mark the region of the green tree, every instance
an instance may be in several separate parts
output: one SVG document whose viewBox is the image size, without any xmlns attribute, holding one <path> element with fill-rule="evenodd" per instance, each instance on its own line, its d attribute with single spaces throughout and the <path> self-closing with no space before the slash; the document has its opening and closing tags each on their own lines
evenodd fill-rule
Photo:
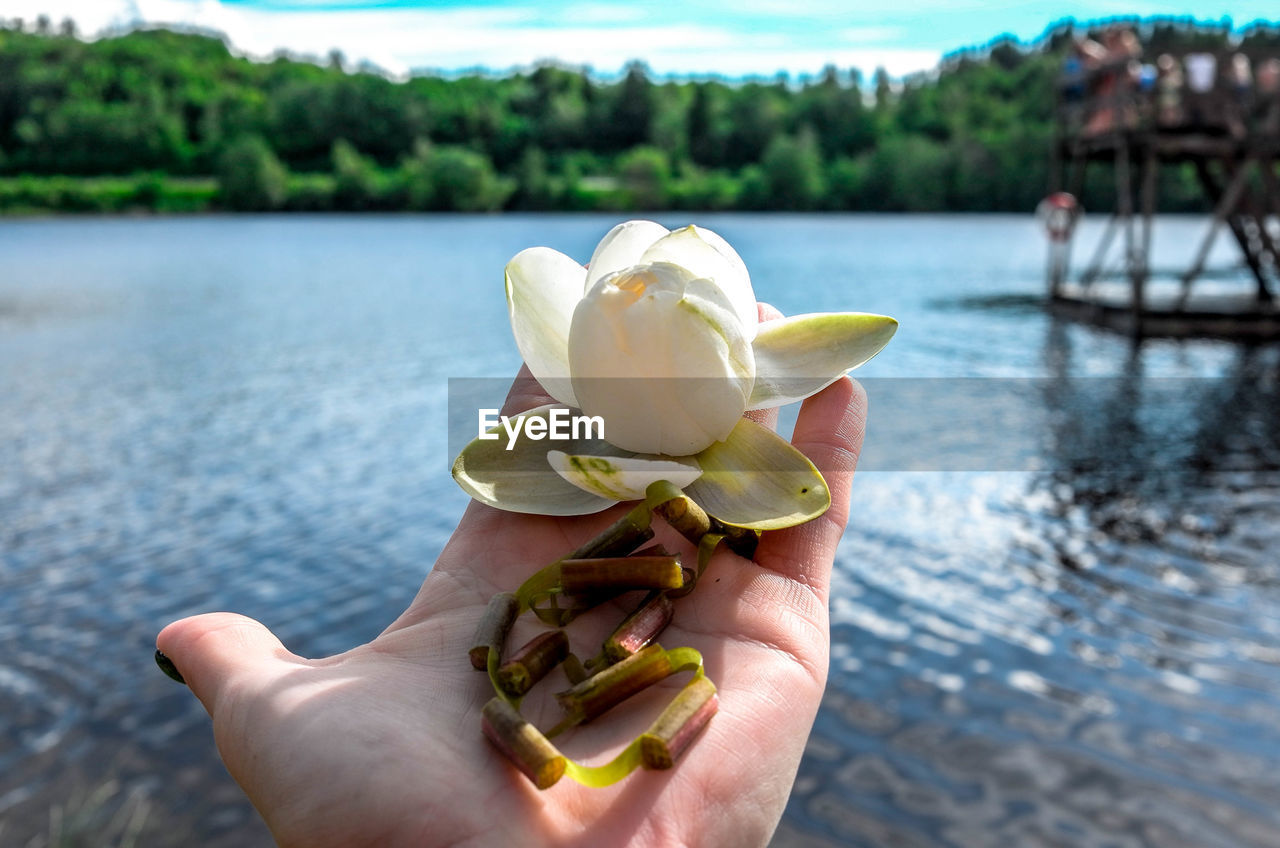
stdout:
<svg viewBox="0 0 1280 848">
<path fill-rule="evenodd" d="M 419 140 L 412 155 L 404 162 L 401 169 L 402 179 L 407 188 L 409 207 L 420 210 L 459 211 L 467 212 L 500 210 L 517 187 L 514 181 L 498 175 L 489 159 L 482 153 L 451 145 L 434 146 Z"/>
<path fill-rule="evenodd" d="M 596 129 L 607 150 L 616 151 L 647 143 L 651 137 L 651 126 L 654 114 L 654 91 L 645 68 L 641 63 L 633 62 L 628 67 L 622 82 L 614 88 L 612 103 L 606 121 Z"/>
<path fill-rule="evenodd" d="M 547 210 L 553 208 L 555 198 L 552 179 L 548 167 L 547 156 L 540 148 L 530 147 L 525 150 L 519 163 L 516 174 L 516 186 L 512 201 L 513 208 L 523 210 Z"/>
<path fill-rule="evenodd" d="M 671 171 L 667 156 L 663 151 L 654 147 L 634 147 L 620 158 L 618 168 L 627 204 L 632 209 L 655 210 L 667 207 Z"/>
<path fill-rule="evenodd" d="M 826 190 L 822 160 L 813 131 L 806 127 L 796 136 L 779 136 L 771 142 L 762 159 L 762 164 L 772 207 L 785 210 L 809 210 L 817 208 Z"/>
<path fill-rule="evenodd" d="M 220 159 L 218 177 L 221 201 L 229 209 L 240 211 L 267 211 L 279 208 L 285 200 L 288 178 L 288 172 L 264 140 L 258 136 L 242 136 L 230 145 Z"/>
<path fill-rule="evenodd" d="M 499 177 L 490 160 L 482 153 L 455 146 L 440 147 L 433 158 L 434 196 L 437 208 L 467 212 L 494 211 L 501 209 L 514 188 L 511 180 Z"/>
<path fill-rule="evenodd" d="M 333 146 L 331 156 L 335 183 L 333 200 L 336 208 L 352 211 L 359 211 L 378 207 L 381 196 L 378 171 L 372 160 L 361 155 L 352 144 L 340 138 Z"/>
</svg>

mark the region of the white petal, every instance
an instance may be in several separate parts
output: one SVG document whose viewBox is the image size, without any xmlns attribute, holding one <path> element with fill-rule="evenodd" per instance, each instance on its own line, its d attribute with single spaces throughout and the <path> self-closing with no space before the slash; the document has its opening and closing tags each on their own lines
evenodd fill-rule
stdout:
<svg viewBox="0 0 1280 848">
<path fill-rule="evenodd" d="M 520 435 L 511 451 L 506 449 L 510 439 L 501 425 L 488 432 L 498 435 L 497 439 L 477 439 L 468 444 L 453 463 L 453 477 L 462 489 L 478 501 L 503 510 L 541 515 L 577 515 L 597 512 L 611 505 L 615 499 L 601 497 L 569 483 L 547 465 L 547 454 L 550 446 L 557 445 L 591 455 L 607 455 L 622 452 L 600 439 L 583 439 L 571 442 L 536 440 Z M 546 418 L 557 405 L 546 405 L 513 417 L 513 421 L 522 421 L 527 417 Z"/>
<path fill-rule="evenodd" d="M 751 350 L 724 295 L 711 281 L 692 277 L 686 269 L 668 262 L 633 267 L 597 282 L 576 310 L 570 338 L 570 358 L 575 392 L 585 413 L 605 419 L 605 437 L 613 444 L 635 452 L 680 456 L 692 454 L 729 434 L 744 410 L 755 378 Z"/>
<path fill-rule="evenodd" d="M 579 292 L 579 297 L 598 280 L 609 274 L 638 264 L 641 256 L 654 242 L 669 234 L 669 230 L 653 221 L 633 220 L 616 225 L 598 244 L 590 260 L 584 287 Z"/>
<path fill-rule="evenodd" d="M 891 317 L 864 313 L 816 313 L 794 316 L 764 323 L 753 345 L 756 368 L 756 378 L 749 404 L 750 409 L 776 407 L 811 396 L 832 383 L 849 370 L 866 362 L 882 349 L 896 331 L 898 322 Z"/>
<path fill-rule="evenodd" d="M 724 293 L 742 325 L 748 342 L 755 338 L 758 319 L 758 312 L 756 300 L 745 264 L 729 244 L 714 232 L 693 226 L 688 226 L 660 239 L 647 249 L 639 259 L 639 263 L 668 262 L 683 266 L 696 276 L 713 280 Z"/>
<path fill-rule="evenodd" d="M 702 472 L 695 461 L 666 458 L 637 456 L 628 458 L 570 454 L 554 449 L 547 454 L 548 462 L 566 481 L 597 496 L 622 501 L 637 500 L 645 497 L 647 486 L 659 480 L 666 480 L 678 488 L 683 488 L 698 478 Z"/>
<path fill-rule="evenodd" d="M 568 337 L 574 310 L 581 299 L 585 269 L 566 255 L 545 247 L 535 247 L 521 251 L 506 266 L 505 280 L 507 303 L 514 336 L 520 353 L 533 374 L 552 397 L 567 405 L 578 405 L 572 389 L 568 361 Z"/>
<path fill-rule="evenodd" d="M 772 530 L 797 525 L 823 514 L 830 506 L 829 490 L 822 476 L 804 454 L 771 430 L 744 417 L 725 441 L 718 442 L 696 456 L 704 474 L 686 488 L 686 494 L 710 514 L 728 524 L 758 530 Z"/>
</svg>

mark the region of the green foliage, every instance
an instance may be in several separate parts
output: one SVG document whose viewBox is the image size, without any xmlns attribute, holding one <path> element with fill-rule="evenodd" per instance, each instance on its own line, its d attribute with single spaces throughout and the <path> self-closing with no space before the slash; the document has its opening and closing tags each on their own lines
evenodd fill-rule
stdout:
<svg viewBox="0 0 1280 848">
<path fill-rule="evenodd" d="M 373 161 L 363 156 L 346 139 L 339 139 L 332 147 L 332 171 L 334 175 L 333 203 L 335 208 L 347 211 L 362 211 L 377 208 L 383 194 L 380 175 Z"/>
<path fill-rule="evenodd" d="M 263 139 L 257 136 L 243 136 L 230 145 L 220 158 L 218 176 L 222 202 L 227 208 L 238 211 L 265 211 L 277 209 L 284 204 L 288 183 L 288 172 Z"/>
<path fill-rule="evenodd" d="M 642 146 L 633 148 L 619 158 L 617 170 L 628 208 L 649 210 L 665 208 L 668 204 L 668 195 L 671 176 L 667 155 L 656 147 Z"/>
<path fill-rule="evenodd" d="M 500 176 L 486 155 L 455 145 L 434 146 L 421 140 L 415 144 L 414 153 L 402 163 L 398 180 L 406 196 L 407 208 L 418 210 L 477 212 L 500 210 L 515 189 L 514 181 Z"/>
<path fill-rule="evenodd" d="M 79 177 L 27 175 L 16 177 L 0 177 L 0 214 L 29 214 L 42 211 L 85 213 L 114 213 L 138 210 L 150 210 L 170 213 L 199 211 L 210 208 L 218 196 L 218 183 L 210 179 L 174 178 L 152 173 L 120 177 Z"/>
<path fill-rule="evenodd" d="M 513 75 L 416 76 L 399 83 L 371 71 L 348 73 L 339 55 L 320 64 L 282 56 L 264 64 L 234 56 L 221 38 L 149 29 L 82 43 L 71 26 L 50 24 L 36 32 L 0 27 L 0 210 L 118 211 L 141 208 L 172 212 L 222 207 L 240 210 L 711 210 L 1030 211 L 1046 190 L 1058 70 L 1076 29 L 1063 25 L 1028 47 L 1006 37 L 947 56 L 936 71 L 895 82 L 884 72 L 828 67 L 816 78 L 725 81 L 655 81 L 643 65 L 631 64 L 619 80 L 598 80 L 584 71 L 547 64 Z M 1192 49 L 1224 50 L 1232 33 L 1222 26 L 1198 26 L 1176 19 L 1150 19 L 1141 26 L 1147 55 Z M 1164 209 L 1188 210 L 1202 203 L 1193 175 L 1170 168 L 1162 174 L 1158 192 Z M 1238 43 L 1254 60 L 1280 51 L 1280 29 L 1257 24 Z M 1109 206 L 1114 189 L 1106 168 L 1090 171 L 1083 202 L 1093 208 Z"/>
<path fill-rule="evenodd" d="M 807 127 L 797 136 L 777 136 L 771 141 L 762 158 L 764 177 L 772 207 L 787 210 L 811 210 L 817 207 L 826 190 L 822 159 L 813 131 Z"/>
</svg>

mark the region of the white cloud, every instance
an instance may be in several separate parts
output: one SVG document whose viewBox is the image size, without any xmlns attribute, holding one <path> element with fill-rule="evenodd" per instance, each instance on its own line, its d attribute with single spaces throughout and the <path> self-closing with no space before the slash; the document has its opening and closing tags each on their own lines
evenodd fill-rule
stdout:
<svg viewBox="0 0 1280 848">
<path fill-rule="evenodd" d="M 264 58 L 279 49 L 320 57 L 337 48 L 351 61 L 367 60 L 397 75 L 418 67 L 448 70 L 482 67 L 500 71 L 550 59 L 614 74 L 632 59 L 641 59 L 659 74 L 772 75 L 781 69 L 793 73 L 816 73 L 826 64 L 870 70 L 880 65 L 896 76 L 935 66 L 941 56 L 938 51 L 875 46 L 901 34 L 885 26 L 841 30 L 832 41 L 838 48 L 803 45 L 774 31 L 737 32 L 709 23 L 662 23 L 654 18 L 587 1 L 555 16 L 570 25 L 548 26 L 536 8 L 402 8 L 270 11 L 208 0 L 3 0 L 3 15 L 30 19 L 45 13 L 56 21 L 72 16 L 87 34 L 140 21 L 203 27 L 224 32 L 239 51 Z"/>
</svg>

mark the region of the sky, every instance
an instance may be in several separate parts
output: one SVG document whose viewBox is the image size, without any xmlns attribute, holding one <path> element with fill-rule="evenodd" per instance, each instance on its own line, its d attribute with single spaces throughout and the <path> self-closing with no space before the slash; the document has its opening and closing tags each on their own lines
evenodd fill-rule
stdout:
<svg viewBox="0 0 1280 848">
<path fill-rule="evenodd" d="M 894 77 L 933 68 L 945 53 L 984 43 L 1005 32 L 1029 42 L 1061 19 L 1091 20 L 1117 15 L 1188 15 L 1205 22 L 1229 17 L 1238 30 L 1257 20 L 1280 20 L 1277 0 L 1193 4 L 1138 0 L 1123 5 L 1085 0 L 1021 3 L 975 0 L 903 0 L 871 3 L 854 0 L 705 0 L 701 2 L 606 2 L 602 0 L 0 0 L 0 17 L 75 19 L 83 35 L 132 24 L 179 24 L 223 31 L 238 52 L 264 58 L 281 49 L 322 58 L 337 48 L 352 62 L 368 61 L 397 76 L 417 69 L 453 72 L 477 68 L 500 72 L 548 60 L 590 68 L 604 76 L 616 73 L 632 60 L 643 60 L 657 75 L 720 75 L 729 77 L 816 74 L 827 64 L 870 72 L 881 65 Z"/>
</svg>

